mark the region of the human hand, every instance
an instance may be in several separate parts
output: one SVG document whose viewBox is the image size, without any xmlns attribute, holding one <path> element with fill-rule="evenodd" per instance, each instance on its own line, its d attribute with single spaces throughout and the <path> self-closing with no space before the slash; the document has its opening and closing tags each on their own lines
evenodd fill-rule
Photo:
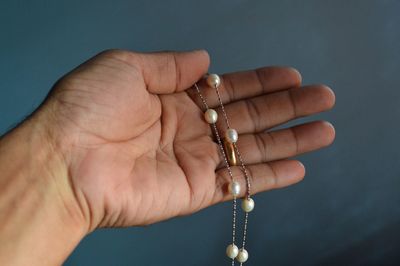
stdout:
<svg viewBox="0 0 400 266">
<path fill-rule="evenodd" d="M 143 54 L 115 50 L 102 53 L 77 68 L 57 82 L 41 110 L 50 117 L 46 125 L 52 133 L 52 140 L 64 159 L 67 175 L 56 177 L 68 179 L 75 198 L 67 200 L 70 210 L 80 211 L 88 231 L 103 227 L 146 225 L 176 216 L 186 215 L 220 202 L 231 199 L 225 188 L 230 179 L 223 167 L 217 144 L 213 141 L 211 129 L 203 118 L 202 106 L 195 91 L 191 86 L 206 73 L 209 65 L 209 55 L 203 51 L 180 53 L 161 53 Z M 334 140 L 334 129 L 328 122 L 314 122 L 276 131 L 263 132 L 291 120 L 330 109 L 334 103 L 334 95 L 330 89 L 322 85 L 307 86 L 300 89 L 301 78 L 298 72 L 290 68 L 270 67 L 249 71 L 222 75 L 221 95 L 232 127 L 239 132 L 238 146 L 252 178 L 252 193 L 287 186 L 303 179 L 305 169 L 301 163 L 287 158 L 328 145 Z M 211 107 L 217 108 L 218 103 L 214 90 L 199 82 Z M 234 174 L 243 185 L 245 181 L 238 167 L 233 167 Z M 218 123 L 218 128 L 223 129 L 223 123 Z"/>
</svg>

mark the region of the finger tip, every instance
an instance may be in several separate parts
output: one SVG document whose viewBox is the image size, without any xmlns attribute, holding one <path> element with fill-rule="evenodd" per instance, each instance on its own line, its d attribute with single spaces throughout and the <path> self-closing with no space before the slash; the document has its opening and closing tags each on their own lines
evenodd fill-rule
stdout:
<svg viewBox="0 0 400 266">
<path fill-rule="evenodd" d="M 334 127 L 330 122 L 324 121 L 320 121 L 321 125 L 323 126 L 325 139 L 325 146 L 328 146 L 332 144 L 335 138 L 336 134 L 335 128 Z"/>
<path fill-rule="evenodd" d="M 335 130 L 332 124 L 329 122 L 323 120 L 319 120 L 319 121 L 312 122 L 308 124 L 303 133 L 307 135 L 308 126 L 309 126 L 313 129 L 312 132 L 312 138 L 314 145 L 314 149 L 317 149 L 322 148 L 328 146 L 332 144 L 335 138 Z"/>
<path fill-rule="evenodd" d="M 304 178 L 305 174 L 305 167 L 303 163 L 297 160 L 283 160 L 285 161 L 281 161 L 286 164 L 286 180 L 288 183 L 287 185 L 293 184 L 298 182 L 302 180 Z"/>
<path fill-rule="evenodd" d="M 207 66 L 207 70 L 210 64 L 210 56 L 209 52 L 205 49 L 198 49 L 196 50 L 191 51 L 200 55 L 199 56 L 205 64 Z"/>
<path fill-rule="evenodd" d="M 297 181 L 300 181 L 304 179 L 306 173 L 306 169 L 303 163 L 299 161 L 296 161 L 296 162 L 298 166 L 298 172 L 296 177 Z"/>
<path fill-rule="evenodd" d="M 183 52 L 179 52 L 185 59 L 184 61 L 185 65 L 181 68 L 187 73 L 182 82 L 182 87 L 186 88 L 193 85 L 193 83 L 198 82 L 208 71 L 210 63 L 210 57 L 208 52 L 204 49 L 200 49 L 196 50 L 192 50 Z"/>
<path fill-rule="evenodd" d="M 299 70 L 293 67 L 288 67 L 293 74 L 294 76 L 293 78 L 296 82 L 298 87 L 299 86 L 302 84 L 302 76 Z"/>
<path fill-rule="evenodd" d="M 330 109 L 334 107 L 336 99 L 335 93 L 334 92 L 329 86 L 325 85 L 321 85 L 323 91 L 322 98 L 324 102 L 327 109 Z"/>
</svg>

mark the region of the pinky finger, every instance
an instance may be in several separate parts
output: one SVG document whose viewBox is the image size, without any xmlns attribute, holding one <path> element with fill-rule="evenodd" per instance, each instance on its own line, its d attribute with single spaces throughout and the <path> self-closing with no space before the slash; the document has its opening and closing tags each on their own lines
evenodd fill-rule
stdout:
<svg viewBox="0 0 400 266">
<path fill-rule="evenodd" d="M 281 160 L 265 163 L 245 166 L 250 179 L 250 194 L 253 195 L 268 190 L 286 187 L 301 181 L 304 177 L 305 173 L 305 169 L 302 163 L 296 160 Z M 212 204 L 227 201 L 233 199 L 233 197 L 228 191 L 228 187 L 231 181 L 231 177 L 226 169 L 221 169 L 216 172 L 216 185 Z M 247 189 L 246 180 L 239 166 L 231 167 L 234 180 L 240 183 L 241 190 L 238 198 L 245 196 Z"/>
</svg>

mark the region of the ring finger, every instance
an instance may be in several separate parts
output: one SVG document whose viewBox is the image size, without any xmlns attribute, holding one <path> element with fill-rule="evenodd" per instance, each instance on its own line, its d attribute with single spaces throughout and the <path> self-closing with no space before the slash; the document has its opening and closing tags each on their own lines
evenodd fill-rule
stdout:
<svg viewBox="0 0 400 266">
<path fill-rule="evenodd" d="M 277 160 L 284 159 L 322 148 L 329 145 L 333 140 L 335 136 L 335 132 L 333 127 L 330 123 L 323 121 L 316 121 L 284 129 L 269 132 L 265 132 L 253 134 L 244 134 L 240 135 L 237 144 L 237 146 L 243 159 L 245 164 L 255 164 L 268 162 Z M 222 159 L 216 169 L 219 169 L 225 167 L 225 163 Z"/>
</svg>

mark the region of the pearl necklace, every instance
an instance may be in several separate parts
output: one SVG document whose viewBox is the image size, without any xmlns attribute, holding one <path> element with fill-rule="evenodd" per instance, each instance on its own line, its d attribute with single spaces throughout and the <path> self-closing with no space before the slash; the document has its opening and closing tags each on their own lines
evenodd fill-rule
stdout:
<svg viewBox="0 0 400 266">
<path fill-rule="evenodd" d="M 205 109 L 204 120 L 211 125 L 217 140 L 218 145 L 224 159 L 225 166 L 231 178 L 231 182 L 228 187 L 228 191 L 233 195 L 233 208 L 232 231 L 232 243 L 227 246 L 226 250 L 226 254 L 232 261 L 232 265 L 235 265 L 235 258 L 241 265 L 247 261 L 249 256 L 247 251 L 245 248 L 249 212 L 253 210 L 255 205 L 254 201 L 250 196 L 250 179 L 244 163 L 241 156 L 236 143 L 238 139 L 238 134 L 236 130 L 230 127 L 229 121 L 222 102 L 218 87 L 221 85 L 221 78 L 216 74 L 209 74 L 206 79 L 208 86 L 215 88 L 218 100 L 225 122 L 227 128 L 224 135 L 224 141 L 225 141 L 233 145 L 234 151 L 238 156 L 240 164 L 240 167 L 245 177 L 246 181 L 247 189 L 245 197 L 242 200 L 241 208 L 245 213 L 244 227 L 243 232 L 242 246 L 240 249 L 235 245 L 236 229 L 236 216 L 237 196 L 239 196 L 241 188 L 239 182 L 237 182 L 233 176 L 230 163 L 225 152 L 223 142 L 217 129 L 216 123 L 218 119 L 218 114 L 214 109 L 210 109 L 205 98 L 202 94 L 196 82 L 194 85 Z"/>
</svg>

